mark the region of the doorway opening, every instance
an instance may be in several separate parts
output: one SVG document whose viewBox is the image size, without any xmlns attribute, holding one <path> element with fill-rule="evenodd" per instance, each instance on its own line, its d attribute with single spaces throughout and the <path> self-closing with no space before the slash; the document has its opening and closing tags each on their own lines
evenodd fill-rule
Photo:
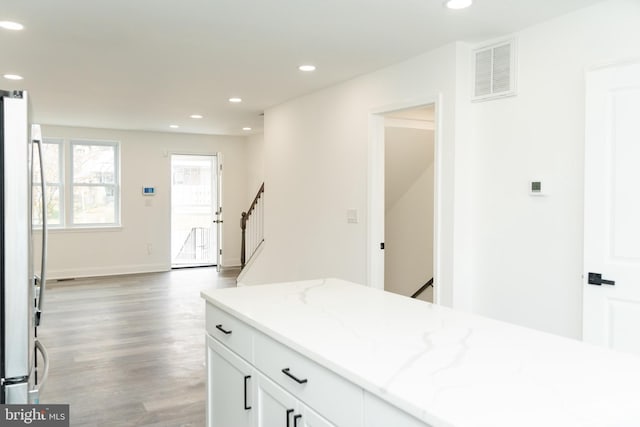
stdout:
<svg viewBox="0 0 640 427">
<path fill-rule="evenodd" d="M 173 154 L 171 158 L 171 175 L 172 179 L 171 196 L 171 262 L 172 268 L 211 266 L 217 265 L 219 248 L 218 237 L 217 216 L 219 212 L 218 179 L 218 159 L 216 155 L 183 155 Z"/>
<path fill-rule="evenodd" d="M 438 134 L 436 102 L 431 102 L 379 111 L 372 115 L 372 129 L 370 167 L 370 202 L 371 216 L 369 264 L 369 282 L 370 286 L 432 302 L 438 303 L 438 206 Z"/>
<path fill-rule="evenodd" d="M 416 295 L 416 297 L 433 303 L 433 287 L 428 286 L 418 293 L 429 282 L 433 283 L 434 200 L 434 105 L 385 114 L 384 142 L 385 146 L 385 209 L 384 290 L 408 296 Z"/>
</svg>

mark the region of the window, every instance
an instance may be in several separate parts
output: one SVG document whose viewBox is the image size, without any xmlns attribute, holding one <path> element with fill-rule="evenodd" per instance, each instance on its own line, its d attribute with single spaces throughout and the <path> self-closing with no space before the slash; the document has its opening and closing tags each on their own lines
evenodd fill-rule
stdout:
<svg viewBox="0 0 640 427">
<path fill-rule="evenodd" d="M 44 139 L 43 152 L 47 197 L 47 218 L 52 227 L 71 227 L 114 226 L 120 223 L 119 151 L 118 142 L 80 140 Z M 36 151 L 34 166 L 34 179 L 33 196 L 34 200 L 33 221 L 35 225 L 41 224 L 41 211 L 39 166 Z"/>
<path fill-rule="evenodd" d="M 72 198 L 72 207 L 71 224 L 76 225 L 114 225 L 119 222 L 118 217 L 119 194 L 118 187 L 118 170 L 117 166 L 118 152 L 116 143 L 79 141 L 72 140 L 71 147 L 72 182 L 71 188 Z"/>
<path fill-rule="evenodd" d="M 49 139 L 43 141 L 42 149 L 43 153 L 44 167 L 46 186 L 45 185 L 46 207 L 47 217 L 49 225 L 54 227 L 62 225 L 64 214 L 63 203 L 61 203 L 63 191 L 62 181 L 63 173 L 62 169 L 63 143 L 62 139 Z M 39 156 L 38 150 L 34 146 L 33 157 L 34 155 L 33 172 L 33 213 L 32 217 L 34 225 L 42 225 L 42 202 L 41 193 L 42 189 Z"/>
</svg>

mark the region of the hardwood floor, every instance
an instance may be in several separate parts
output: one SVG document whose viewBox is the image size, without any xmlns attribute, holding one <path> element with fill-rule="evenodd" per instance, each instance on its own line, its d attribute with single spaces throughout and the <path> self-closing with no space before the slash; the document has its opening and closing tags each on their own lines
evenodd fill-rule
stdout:
<svg viewBox="0 0 640 427">
<path fill-rule="evenodd" d="M 85 279 L 52 283 L 47 290 L 42 324 L 38 332 L 50 355 L 50 374 L 41 397 L 41 403 L 70 403 L 71 427 L 129 426 L 169 427 L 180 426 L 205 426 L 204 303 L 199 294 L 201 290 L 234 286 L 237 270 L 217 274 L 214 268 L 179 269 L 172 272 Z"/>
</svg>

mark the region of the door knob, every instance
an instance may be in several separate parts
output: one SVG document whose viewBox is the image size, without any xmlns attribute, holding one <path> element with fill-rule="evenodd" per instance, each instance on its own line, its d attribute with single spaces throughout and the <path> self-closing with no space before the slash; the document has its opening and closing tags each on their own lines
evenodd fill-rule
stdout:
<svg viewBox="0 0 640 427">
<path fill-rule="evenodd" d="M 589 272 L 588 275 L 588 284 L 594 285 L 598 285 L 599 286 L 603 284 L 610 285 L 615 285 L 615 281 L 602 279 L 602 274 Z"/>
</svg>

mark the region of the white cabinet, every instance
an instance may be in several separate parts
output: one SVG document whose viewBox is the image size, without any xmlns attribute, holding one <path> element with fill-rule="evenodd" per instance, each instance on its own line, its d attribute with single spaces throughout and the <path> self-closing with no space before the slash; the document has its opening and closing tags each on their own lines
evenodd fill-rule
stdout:
<svg viewBox="0 0 640 427">
<path fill-rule="evenodd" d="M 302 414 L 302 422 L 303 420 L 302 427 L 330 427 L 335 426 L 311 409 L 303 405 Z"/>
<path fill-rule="evenodd" d="M 256 427 L 336 427 L 282 388 L 261 374 L 257 373 L 257 398 Z"/>
<path fill-rule="evenodd" d="M 255 351 L 254 362 L 255 367 L 268 378 L 311 408 L 336 425 L 352 427 L 362 427 L 363 390 L 340 376 L 263 334 L 254 334 L 254 347 Z"/>
<path fill-rule="evenodd" d="M 213 338 L 207 336 L 207 403 L 207 427 L 253 427 L 254 421 L 253 397 L 255 386 L 255 375 L 251 366 Z"/>
<path fill-rule="evenodd" d="M 368 392 L 364 393 L 364 419 L 365 427 L 388 427 L 392 426 L 413 427 L 429 427 L 428 425 L 400 410 Z"/>
<path fill-rule="evenodd" d="M 260 331 L 256 325 L 250 326 L 235 316 L 207 303 L 206 315 L 207 343 L 207 427 L 389 427 L 393 426 L 422 427 L 426 425 L 365 391 L 359 386 L 330 370 L 325 366 L 307 357 Z"/>
</svg>

